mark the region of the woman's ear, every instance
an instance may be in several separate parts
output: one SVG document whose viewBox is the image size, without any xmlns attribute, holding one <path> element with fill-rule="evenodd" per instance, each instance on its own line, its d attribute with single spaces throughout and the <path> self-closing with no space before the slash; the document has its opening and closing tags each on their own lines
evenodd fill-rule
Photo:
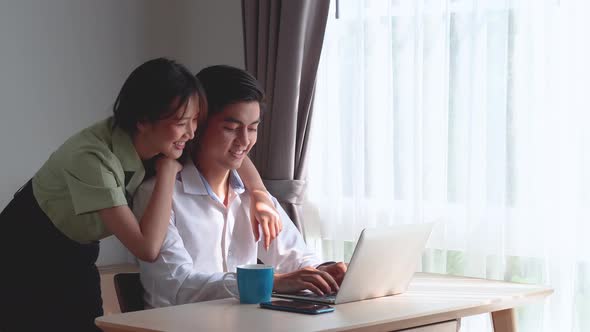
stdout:
<svg viewBox="0 0 590 332">
<path fill-rule="evenodd" d="M 136 127 L 138 133 L 145 133 L 150 125 L 150 123 L 148 122 L 140 121 L 142 122 L 137 122 Z"/>
</svg>

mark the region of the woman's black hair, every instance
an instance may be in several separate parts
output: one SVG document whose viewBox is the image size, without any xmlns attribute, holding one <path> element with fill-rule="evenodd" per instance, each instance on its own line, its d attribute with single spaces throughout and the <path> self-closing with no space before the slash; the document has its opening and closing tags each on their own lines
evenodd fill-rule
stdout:
<svg viewBox="0 0 590 332">
<path fill-rule="evenodd" d="M 225 106 L 236 103 L 241 102 L 257 101 L 260 105 L 261 112 L 262 112 L 265 95 L 263 90 L 254 76 L 244 70 L 230 66 L 224 65 L 216 65 L 202 69 L 196 76 L 202 85 L 207 99 L 208 114 L 211 115 L 221 112 Z"/>
<path fill-rule="evenodd" d="M 164 58 L 158 58 L 143 63 L 132 72 L 124 83 L 114 104 L 113 109 L 115 125 L 133 135 L 137 129 L 137 124 L 141 122 L 154 122 L 171 116 L 179 109 L 185 105 L 190 97 L 196 94 L 199 98 L 199 104 L 203 106 L 204 98 L 202 89 L 198 81 L 186 67 L 172 60 Z M 203 112 L 204 108 L 200 107 L 198 111 Z"/>
</svg>

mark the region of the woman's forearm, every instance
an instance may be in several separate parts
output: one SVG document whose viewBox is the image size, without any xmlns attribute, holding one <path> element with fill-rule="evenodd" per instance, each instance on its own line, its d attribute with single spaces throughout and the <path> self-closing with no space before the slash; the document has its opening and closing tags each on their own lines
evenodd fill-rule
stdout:
<svg viewBox="0 0 590 332">
<path fill-rule="evenodd" d="M 147 249 L 151 254 L 152 258 L 156 258 L 164 239 L 170 219 L 172 207 L 172 195 L 175 181 L 174 177 L 159 176 L 157 179 L 147 207 L 139 223 L 141 230 Z"/>
<path fill-rule="evenodd" d="M 103 209 L 98 211 L 100 217 L 110 231 L 137 257 L 142 260 L 150 262 L 156 259 L 166 234 L 167 228 L 170 220 L 172 201 L 172 196 L 175 180 L 175 173 L 162 174 L 165 172 L 161 172 L 157 176 L 156 183 L 147 203 L 147 206 L 139 222 L 134 215 L 129 206 L 125 205 Z"/>
<path fill-rule="evenodd" d="M 252 192 L 259 190 L 267 192 L 267 190 L 258 171 L 255 167 L 251 160 L 247 156 L 242 163 L 241 167 L 237 170 L 247 189 Z"/>
</svg>

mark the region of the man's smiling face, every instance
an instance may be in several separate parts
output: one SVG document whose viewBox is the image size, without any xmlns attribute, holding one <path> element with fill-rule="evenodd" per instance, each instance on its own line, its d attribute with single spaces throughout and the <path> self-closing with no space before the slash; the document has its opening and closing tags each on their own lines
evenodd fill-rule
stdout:
<svg viewBox="0 0 590 332">
<path fill-rule="evenodd" d="M 233 103 L 225 106 L 221 112 L 209 116 L 204 130 L 201 137 L 198 138 L 200 147 L 199 158 L 207 161 L 225 169 L 239 169 L 244 159 L 256 142 L 257 138 L 257 129 L 260 122 L 260 104 L 256 101 L 248 101 Z"/>
</svg>

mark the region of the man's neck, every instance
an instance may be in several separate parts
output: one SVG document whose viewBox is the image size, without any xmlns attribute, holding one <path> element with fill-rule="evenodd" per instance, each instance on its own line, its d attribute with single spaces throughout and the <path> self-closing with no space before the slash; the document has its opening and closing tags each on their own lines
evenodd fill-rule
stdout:
<svg viewBox="0 0 590 332">
<path fill-rule="evenodd" d="M 195 159 L 195 164 L 197 168 L 202 175 L 206 180 L 213 191 L 222 202 L 227 206 L 228 189 L 229 181 L 229 174 L 230 170 L 225 168 L 219 167 L 215 165 L 209 163 L 205 160 L 201 160 L 198 156 Z"/>
</svg>

